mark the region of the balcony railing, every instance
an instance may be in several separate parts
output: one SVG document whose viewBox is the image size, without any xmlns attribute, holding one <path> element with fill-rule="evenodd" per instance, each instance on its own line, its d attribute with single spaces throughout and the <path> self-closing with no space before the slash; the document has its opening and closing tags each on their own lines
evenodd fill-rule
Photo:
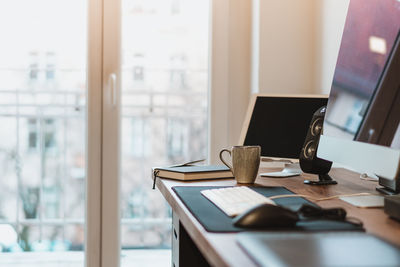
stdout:
<svg viewBox="0 0 400 267">
<path fill-rule="evenodd" d="M 64 198 L 69 198 L 65 193 L 57 195 L 56 205 L 59 209 L 55 218 L 45 215 L 45 206 L 50 203 L 43 198 L 47 182 L 52 179 L 59 182 L 58 192 L 62 192 L 67 185 L 68 169 L 70 172 L 71 166 L 67 166 L 69 160 L 67 153 L 67 134 L 75 129 L 69 129 L 66 122 L 70 120 L 78 120 L 83 127 L 86 123 L 86 94 L 85 90 L 74 89 L 70 90 L 47 87 L 37 87 L 31 88 L 27 85 L 26 89 L 0 89 L 0 118 L 15 118 L 16 136 L 15 151 L 16 155 L 9 162 L 10 166 L 14 166 L 14 172 L 5 175 L 17 179 L 15 197 L 11 205 L 16 205 L 16 212 L 15 219 L 0 219 L 0 224 L 6 224 L 11 225 L 19 235 L 21 230 L 25 226 L 36 228 L 41 241 L 45 227 L 54 227 L 61 228 L 62 238 L 65 239 L 65 228 L 69 226 L 77 226 L 84 230 L 84 218 L 70 216 L 66 213 L 68 209 Z M 189 122 L 207 118 L 207 90 L 193 90 L 189 87 L 178 88 L 174 85 L 165 87 L 161 90 L 145 84 L 130 81 L 122 91 L 122 119 L 162 119 L 166 121 L 172 118 L 177 118 Z M 21 171 L 22 165 L 28 165 L 26 161 L 31 159 L 24 158 L 26 150 L 21 139 L 26 133 L 21 134 L 23 127 L 22 122 L 34 118 L 37 122 L 38 147 L 35 153 L 39 156 L 40 181 L 38 185 L 39 193 L 37 208 L 38 212 L 35 218 L 23 218 L 21 192 L 24 181 Z M 61 146 L 58 150 L 57 155 L 61 175 L 50 179 L 45 173 L 45 161 L 49 161 L 44 138 L 46 127 L 44 120 L 52 119 L 61 123 L 57 129 Z M 135 231 L 157 228 L 165 228 L 165 234 L 169 234 L 171 219 L 167 210 L 156 215 L 142 209 L 134 218 L 121 218 L 121 225 Z M 150 167 L 154 162 L 147 162 L 145 158 L 138 159 L 141 170 L 133 169 L 129 173 L 137 173 L 142 181 L 150 181 Z M 146 75 L 169 75 L 169 69 L 146 69 Z M 56 73 L 64 72 L 73 73 L 85 72 L 85 69 L 55 69 Z M 206 70 L 185 70 L 187 75 L 204 75 Z M 25 75 L 29 72 L 25 69 L 0 69 L 0 71 L 10 71 L 19 72 Z M 85 129 L 79 128 L 80 138 L 85 139 Z M 122 69 L 123 75 L 128 76 L 130 69 Z M 166 158 L 162 162 L 169 162 L 168 155 L 159 155 Z M 2 96 L 7 96 L 11 101 L 1 100 Z M 80 168 L 84 178 L 84 162 Z M 201 131 L 207 130 L 205 124 Z M 122 177 L 122 179 L 131 179 L 131 177 Z M 0 140 L 0 157 L 2 152 Z M 81 152 L 85 155 L 84 146 Z M 122 203 L 123 206 L 127 207 L 127 203 Z M 85 201 L 83 194 L 81 201 Z M 166 207 L 165 203 L 159 203 Z M 130 244 L 124 247 L 132 247 Z M 80 182 L 81 187 L 85 184 Z M 188 136 L 187 140 L 192 140 Z"/>
</svg>

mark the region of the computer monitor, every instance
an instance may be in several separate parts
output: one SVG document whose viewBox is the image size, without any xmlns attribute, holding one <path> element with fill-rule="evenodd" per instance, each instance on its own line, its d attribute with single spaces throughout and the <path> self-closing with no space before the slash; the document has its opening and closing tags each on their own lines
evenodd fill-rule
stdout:
<svg viewBox="0 0 400 267">
<path fill-rule="evenodd" d="M 400 0 L 350 0 L 348 11 L 332 85 L 323 127 L 323 133 L 321 137 L 317 153 L 318 157 L 345 165 L 360 172 L 371 173 L 379 177 L 379 183 L 395 192 L 399 192 L 400 136 L 400 54 L 399 39 L 400 19 Z"/>
<path fill-rule="evenodd" d="M 254 94 L 251 99 L 241 133 L 239 145 L 261 145 L 261 156 L 278 160 L 283 159 L 288 159 L 294 161 L 298 160 L 313 114 L 321 107 L 327 105 L 327 95 L 282 95 L 260 94 Z"/>
</svg>

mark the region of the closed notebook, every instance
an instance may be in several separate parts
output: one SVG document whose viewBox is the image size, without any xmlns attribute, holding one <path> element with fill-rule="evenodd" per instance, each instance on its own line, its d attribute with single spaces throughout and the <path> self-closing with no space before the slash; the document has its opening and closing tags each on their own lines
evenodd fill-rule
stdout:
<svg viewBox="0 0 400 267">
<path fill-rule="evenodd" d="M 197 180 L 206 179 L 229 178 L 233 178 L 233 175 L 229 168 L 223 165 L 202 165 L 200 166 L 185 166 L 175 167 L 155 168 L 154 170 L 157 177 L 174 179 L 181 180 Z"/>
</svg>

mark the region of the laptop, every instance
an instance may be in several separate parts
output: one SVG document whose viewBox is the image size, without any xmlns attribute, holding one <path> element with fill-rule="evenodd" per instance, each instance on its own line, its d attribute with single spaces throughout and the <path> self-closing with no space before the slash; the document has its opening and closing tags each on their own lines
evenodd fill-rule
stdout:
<svg viewBox="0 0 400 267">
<path fill-rule="evenodd" d="M 239 145 L 257 145 L 261 146 L 261 150 L 262 162 L 271 161 L 287 163 L 297 163 L 313 114 L 321 107 L 327 105 L 328 95 L 285 95 L 263 94 L 254 94 L 251 98 L 241 132 L 239 141 Z M 284 170 L 271 177 L 286 177 L 300 174 L 300 167 L 288 164 Z"/>
</svg>

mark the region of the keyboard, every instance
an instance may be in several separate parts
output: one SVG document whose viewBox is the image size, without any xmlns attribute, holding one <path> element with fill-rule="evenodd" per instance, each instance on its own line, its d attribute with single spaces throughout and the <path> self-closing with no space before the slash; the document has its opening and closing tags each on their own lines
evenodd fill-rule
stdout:
<svg viewBox="0 0 400 267">
<path fill-rule="evenodd" d="M 259 193 L 245 186 L 240 186 L 236 187 L 220 188 L 214 189 L 202 190 L 201 194 L 208 199 L 226 214 L 231 217 L 239 215 L 251 208 L 260 204 L 266 203 L 276 205 L 275 202 Z"/>
</svg>

